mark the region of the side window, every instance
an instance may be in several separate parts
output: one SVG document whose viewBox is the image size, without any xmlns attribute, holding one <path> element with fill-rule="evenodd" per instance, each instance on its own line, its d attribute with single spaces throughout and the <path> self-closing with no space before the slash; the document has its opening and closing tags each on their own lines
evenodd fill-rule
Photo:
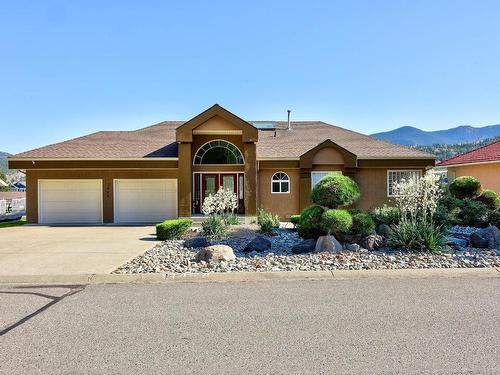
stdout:
<svg viewBox="0 0 500 375">
<path fill-rule="evenodd" d="M 282 172 L 277 172 L 272 176 L 271 185 L 271 189 L 272 193 L 289 193 L 290 191 L 290 181 L 289 177 L 286 173 Z"/>
<path fill-rule="evenodd" d="M 387 193 L 388 197 L 394 197 L 393 189 L 394 183 L 398 183 L 403 180 L 416 179 L 420 178 L 422 174 L 422 170 L 389 170 L 387 173 Z"/>
</svg>

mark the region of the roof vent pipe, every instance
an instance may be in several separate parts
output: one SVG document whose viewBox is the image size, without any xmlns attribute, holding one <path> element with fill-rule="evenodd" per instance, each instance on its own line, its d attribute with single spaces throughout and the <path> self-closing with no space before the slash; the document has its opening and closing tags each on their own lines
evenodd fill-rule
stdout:
<svg viewBox="0 0 500 375">
<path fill-rule="evenodd" d="M 290 131 L 292 130 L 291 125 L 290 117 L 291 115 L 291 110 L 287 110 L 288 119 L 287 120 L 287 130 Z"/>
</svg>

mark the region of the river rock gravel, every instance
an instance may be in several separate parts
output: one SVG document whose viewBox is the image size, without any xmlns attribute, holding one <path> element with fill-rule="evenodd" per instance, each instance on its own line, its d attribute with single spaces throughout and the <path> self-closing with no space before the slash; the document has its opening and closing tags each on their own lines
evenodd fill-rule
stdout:
<svg viewBox="0 0 500 375">
<path fill-rule="evenodd" d="M 281 271 L 357 270 L 370 269 L 403 269 L 500 267 L 500 252 L 493 250 L 448 247 L 445 251 L 436 254 L 395 251 L 386 248 L 370 251 L 363 249 L 356 251 L 345 250 L 339 253 L 317 252 L 302 254 L 291 254 L 292 245 L 298 244 L 301 240 L 295 231 L 286 229 L 280 229 L 276 231 L 276 235 L 269 237 L 272 246 L 268 251 L 261 253 L 252 252 L 247 254 L 243 253 L 246 244 L 258 234 L 255 228 L 239 228 L 231 233 L 228 239 L 220 241 L 212 241 L 211 244 L 224 244 L 232 247 L 236 256 L 236 260 L 209 263 L 195 261 L 195 255 L 199 249 L 185 248 L 183 240 L 172 240 L 163 242 L 118 268 L 114 273 L 126 274 L 135 273 L 197 273 L 254 271 L 258 272 Z"/>
</svg>

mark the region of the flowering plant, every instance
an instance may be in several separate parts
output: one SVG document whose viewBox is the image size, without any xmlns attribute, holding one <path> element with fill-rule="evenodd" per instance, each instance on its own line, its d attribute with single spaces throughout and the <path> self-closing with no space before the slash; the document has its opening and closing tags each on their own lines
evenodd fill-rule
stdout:
<svg viewBox="0 0 500 375">
<path fill-rule="evenodd" d="M 440 182 L 440 178 L 436 173 L 429 172 L 419 179 L 411 178 L 394 184 L 395 200 L 397 205 L 400 210 L 402 220 L 416 222 L 417 220 L 432 223 L 433 216 L 436 211 L 439 199 L 442 195 L 442 191 Z"/>
<path fill-rule="evenodd" d="M 203 214 L 208 215 L 222 215 L 226 212 L 233 212 L 236 210 L 238 203 L 238 199 L 235 193 L 228 189 L 220 188 L 215 195 L 210 194 L 209 196 L 205 198 L 202 206 L 202 210 Z"/>
</svg>

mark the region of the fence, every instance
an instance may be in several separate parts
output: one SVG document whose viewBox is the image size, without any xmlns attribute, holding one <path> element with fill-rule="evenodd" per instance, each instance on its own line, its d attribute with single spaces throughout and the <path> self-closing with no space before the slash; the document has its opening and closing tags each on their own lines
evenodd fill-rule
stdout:
<svg viewBox="0 0 500 375">
<path fill-rule="evenodd" d="M 0 200 L 0 220 L 4 217 L 13 215 L 18 214 L 24 214 L 26 209 L 26 198 L 18 198 L 14 199 L 4 199 Z"/>
</svg>

